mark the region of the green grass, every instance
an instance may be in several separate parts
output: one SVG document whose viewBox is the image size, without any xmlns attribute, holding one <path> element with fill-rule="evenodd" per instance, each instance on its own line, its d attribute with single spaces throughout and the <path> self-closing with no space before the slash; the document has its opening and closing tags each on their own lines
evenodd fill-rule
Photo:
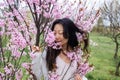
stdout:
<svg viewBox="0 0 120 80">
<path fill-rule="evenodd" d="M 91 51 L 90 63 L 94 64 L 95 68 L 94 71 L 93 71 L 88 74 L 87 73 L 87 78 L 90 80 L 120 80 L 120 75 L 119 77 L 114 75 L 115 73 L 116 66 L 118 61 L 118 59 L 116 60 L 113 58 L 114 54 L 115 45 L 110 38 L 109 38 L 105 36 L 103 36 L 99 34 L 95 33 L 91 33 L 90 35 L 90 39 L 98 44 L 98 46 L 94 46 L 90 45 Z M 120 55 L 119 52 L 118 54 Z"/>
</svg>

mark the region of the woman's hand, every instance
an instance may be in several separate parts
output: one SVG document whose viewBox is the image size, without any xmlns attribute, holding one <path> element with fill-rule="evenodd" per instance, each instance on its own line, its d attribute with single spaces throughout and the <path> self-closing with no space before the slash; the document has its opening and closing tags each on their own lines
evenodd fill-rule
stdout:
<svg viewBox="0 0 120 80">
<path fill-rule="evenodd" d="M 34 46 L 36 45 L 32 46 L 32 51 L 41 51 L 39 46 Z"/>
<path fill-rule="evenodd" d="M 75 80 L 82 80 L 82 79 L 79 74 L 75 74 L 75 78 L 74 76 Z"/>
</svg>

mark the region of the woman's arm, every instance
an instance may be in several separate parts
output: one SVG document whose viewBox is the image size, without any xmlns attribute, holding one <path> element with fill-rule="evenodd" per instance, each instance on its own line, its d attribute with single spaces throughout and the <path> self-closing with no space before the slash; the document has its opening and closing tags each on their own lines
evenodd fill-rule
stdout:
<svg viewBox="0 0 120 80">
<path fill-rule="evenodd" d="M 48 71 L 47 70 L 45 56 L 46 58 L 45 54 L 46 56 L 46 51 L 43 52 L 43 53 L 40 51 L 35 51 L 35 49 L 31 49 L 36 52 L 33 54 L 35 54 L 35 58 L 32 59 L 32 67 L 31 65 L 32 70 L 35 75 L 37 79 L 38 80 L 40 80 L 43 75 L 44 77 L 45 78 L 43 79 L 48 80 L 47 77 L 48 79 Z"/>
<path fill-rule="evenodd" d="M 40 80 L 41 76 L 43 75 L 41 69 L 42 69 L 42 65 L 40 64 L 42 64 L 41 53 L 37 52 L 33 53 L 35 54 L 35 58 L 32 59 L 32 66 L 31 66 L 33 74 L 35 74 L 35 75 L 37 79 L 38 80 Z"/>
</svg>

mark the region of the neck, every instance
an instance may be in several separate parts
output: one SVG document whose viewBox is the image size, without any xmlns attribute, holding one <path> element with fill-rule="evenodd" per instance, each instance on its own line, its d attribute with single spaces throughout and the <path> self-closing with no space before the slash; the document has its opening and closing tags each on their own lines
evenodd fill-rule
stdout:
<svg viewBox="0 0 120 80">
<path fill-rule="evenodd" d="M 62 48 L 63 53 L 66 53 L 73 50 L 72 49 L 70 46 L 64 45 Z"/>
<path fill-rule="evenodd" d="M 63 51 L 67 51 L 67 46 L 68 48 L 67 44 L 65 45 L 63 45 L 62 48 Z"/>
</svg>

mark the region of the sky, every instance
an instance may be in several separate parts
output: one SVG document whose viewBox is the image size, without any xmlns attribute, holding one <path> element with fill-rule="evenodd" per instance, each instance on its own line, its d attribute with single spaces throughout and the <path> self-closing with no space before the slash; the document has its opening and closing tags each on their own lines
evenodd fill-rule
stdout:
<svg viewBox="0 0 120 80">
<path fill-rule="evenodd" d="M 104 2 L 108 2 L 108 3 L 111 2 L 112 0 L 87 0 L 87 3 L 86 4 L 88 8 L 87 7 L 88 11 L 91 10 L 92 7 L 93 5 L 96 6 L 94 7 L 94 10 L 98 10 L 98 9 L 103 6 Z M 107 22 L 105 21 L 105 24 L 107 23 L 107 25 L 109 25 L 109 22 Z M 0 3 L 3 2 L 3 0 L 0 0 Z M 85 1 L 85 0 L 81 0 L 81 1 Z M 120 0 L 118 0 L 120 4 Z M 59 0 L 62 1 L 62 0 Z M 72 1 L 72 0 L 71 0 Z M 77 0 L 78 1 L 78 0 Z M 95 3 L 96 3 L 96 4 Z M 95 5 L 94 4 L 95 4 Z"/>
<path fill-rule="evenodd" d="M 96 10 L 101 6 L 103 5 L 104 1 L 109 2 L 112 0 L 87 0 L 87 4 L 90 9 L 94 4 L 96 1 L 95 10 Z M 3 0 L 0 0 L 0 2 L 3 2 Z M 84 1 L 86 0 L 82 0 L 80 1 Z M 63 0 L 59 0 L 61 1 Z M 117 0 L 119 1 L 120 1 L 120 0 Z M 73 0 L 71 0 L 71 1 L 72 1 Z M 77 1 L 78 0 L 76 0 L 76 1 Z"/>
<path fill-rule="evenodd" d="M 111 2 L 113 0 L 88 0 L 87 3 L 88 7 L 91 7 L 95 4 L 95 10 L 98 10 L 99 8 L 99 7 L 103 6 L 104 2 Z M 96 4 L 94 3 L 96 2 Z M 85 0 L 83 0 L 83 1 L 84 1 Z"/>
</svg>

